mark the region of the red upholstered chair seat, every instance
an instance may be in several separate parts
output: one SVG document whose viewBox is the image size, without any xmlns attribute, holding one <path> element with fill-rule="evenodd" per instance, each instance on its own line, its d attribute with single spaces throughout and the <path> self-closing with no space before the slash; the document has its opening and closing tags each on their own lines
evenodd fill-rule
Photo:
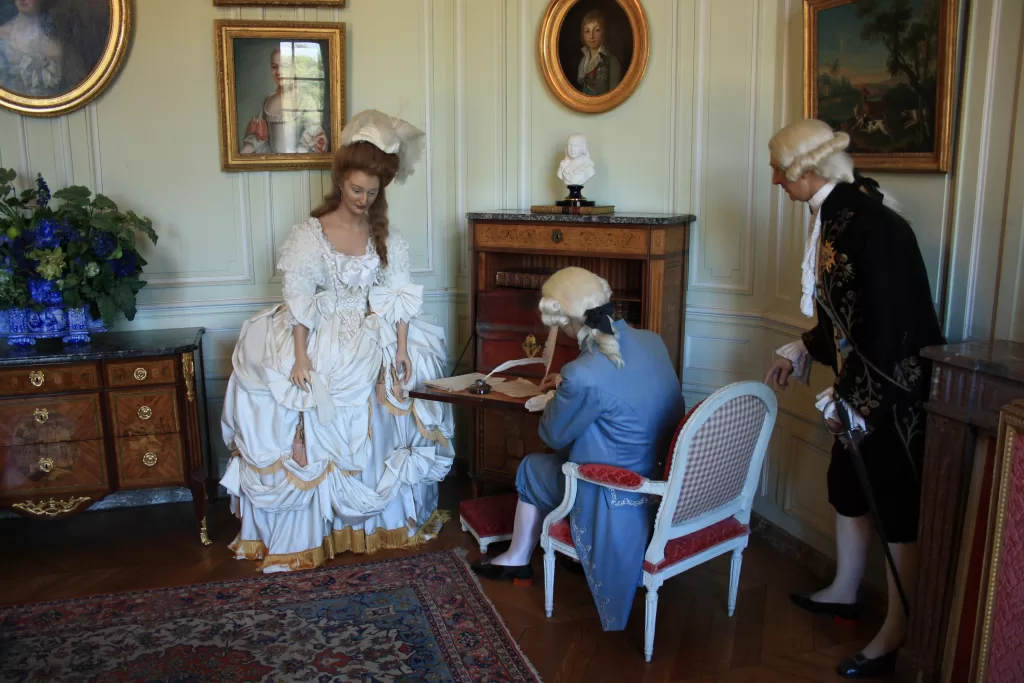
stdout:
<svg viewBox="0 0 1024 683">
<path fill-rule="evenodd" d="M 741 524 L 735 518 L 732 517 L 702 529 L 688 535 L 671 540 L 665 545 L 665 558 L 655 566 L 645 560 L 642 568 L 649 573 L 656 573 L 696 555 L 710 548 L 748 533 L 749 529 L 747 525 Z"/>
<path fill-rule="evenodd" d="M 573 547 L 573 542 L 570 529 L 568 517 L 567 517 L 560 520 L 550 527 L 550 536 L 554 539 Z"/>
</svg>

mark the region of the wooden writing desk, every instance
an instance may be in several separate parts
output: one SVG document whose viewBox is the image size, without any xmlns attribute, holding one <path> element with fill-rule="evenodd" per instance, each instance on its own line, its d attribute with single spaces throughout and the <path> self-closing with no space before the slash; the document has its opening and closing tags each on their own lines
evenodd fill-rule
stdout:
<svg viewBox="0 0 1024 683">
<path fill-rule="evenodd" d="M 479 497 L 481 480 L 497 478 L 501 480 L 514 481 L 518 464 L 524 456 L 532 452 L 550 452 L 535 431 L 528 433 L 518 428 L 522 423 L 519 418 L 520 414 L 533 416 L 536 420 L 542 413 L 529 413 L 525 406 L 529 398 L 514 398 L 495 391 L 482 395 L 471 394 L 467 391 L 450 392 L 421 385 L 409 394 L 414 399 L 436 401 L 464 406 L 473 410 L 473 423 L 477 428 L 469 461 L 469 470 L 474 498 Z M 503 432 L 492 430 L 488 434 L 483 433 L 482 422 L 479 418 L 484 409 L 511 418 L 507 423 L 509 428 Z M 485 451 L 505 451 L 510 449 L 517 451 L 514 458 L 484 458 Z M 517 378 L 511 375 L 501 375 L 507 380 Z"/>
<path fill-rule="evenodd" d="M 459 391 L 455 392 L 436 389 L 421 385 L 415 390 L 410 392 L 410 397 L 415 399 L 436 401 L 475 408 L 485 407 L 487 408 L 517 410 L 527 412 L 525 405 L 529 399 L 511 397 L 496 391 L 481 395 L 472 394 L 467 391 Z"/>
</svg>

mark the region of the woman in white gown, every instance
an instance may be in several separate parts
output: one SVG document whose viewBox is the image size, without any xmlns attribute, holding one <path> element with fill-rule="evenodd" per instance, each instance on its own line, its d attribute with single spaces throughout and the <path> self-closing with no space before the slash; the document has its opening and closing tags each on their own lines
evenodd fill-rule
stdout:
<svg viewBox="0 0 1024 683">
<path fill-rule="evenodd" d="M 309 220 L 295 226 L 281 251 L 278 267 L 283 273 L 284 303 L 245 322 L 235 349 L 222 418 L 223 437 L 234 455 L 221 482 L 232 495 L 232 510 L 241 520 L 241 531 L 230 546 L 238 559 L 261 560 L 264 573 L 312 568 L 343 551 L 365 552 L 418 544 L 436 535 L 446 518 L 437 508 L 437 484 L 449 471 L 453 461 L 453 421 L 450 405 L 409 399 L 407 389 L 427 379 L 442 377 L 447 356 L 443 329 L 420 319 L 423 287 L 411 282 L 409 244 L 388 222 L 385 188 L 392 180 L 403 182 L 422 153 L 423 133 L 406 122 L 372 110 L 356 115 L 345 128 L 332 170 L 333 190 Z"/>
</svg>

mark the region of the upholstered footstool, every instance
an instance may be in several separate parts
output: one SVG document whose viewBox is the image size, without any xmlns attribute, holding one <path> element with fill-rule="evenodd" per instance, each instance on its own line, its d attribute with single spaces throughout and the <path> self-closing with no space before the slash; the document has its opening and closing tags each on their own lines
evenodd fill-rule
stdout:
<svg viewBox="0 0 1024 683">
<path fill-rule="evenodd" d="M 486 553 L 490 543 L 511 540 L 518 497 L 516 492 L 465 500 L 460 503 L 460 521 L 462 530 L 468 532 L 477 540 L 481 553 Z"/>
</svg>

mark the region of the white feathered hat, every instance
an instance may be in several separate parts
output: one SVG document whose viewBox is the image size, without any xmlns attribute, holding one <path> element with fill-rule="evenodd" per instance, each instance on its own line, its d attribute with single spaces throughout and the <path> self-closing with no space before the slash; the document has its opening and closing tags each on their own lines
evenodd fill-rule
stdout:
<svg viewBox="0 0 1024 683">
<path fill-rule="evenodd" d="M 389 115 L 371 108 L 353 116 L 346 125 L 341 134 L 341 146 L 347 146 L 355 142 L 369 142 L 387 154 L 396 154 L 399 158 L 399 168 L 394 181 L 400 184 L 414 172 L 414 168 L 422 156 L 425 144 L 425 133 L 401 118 Z"/>
</svg>

